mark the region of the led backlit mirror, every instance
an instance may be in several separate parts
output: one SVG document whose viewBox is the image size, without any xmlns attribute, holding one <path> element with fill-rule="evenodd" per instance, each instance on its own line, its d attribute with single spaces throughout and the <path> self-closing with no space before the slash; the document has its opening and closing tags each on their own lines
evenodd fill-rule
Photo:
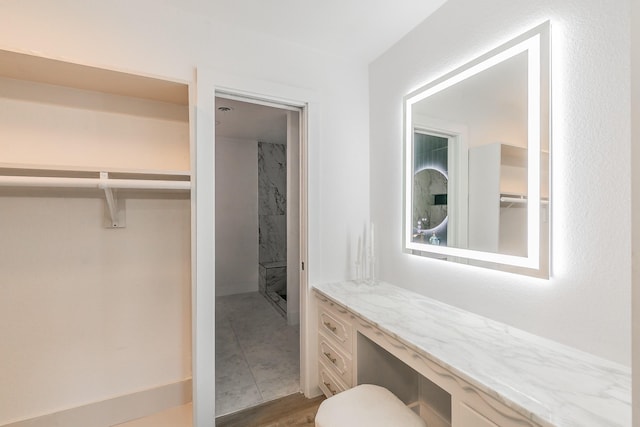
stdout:
<svg viewBox="0 0 640 427">
<path fill-rule="evenodd" d="M 550 34 L 549 23 L 545 23 L 407 95 L 404 100 L 405 125 L 404 196 L 404 244 L 406 252 L 541 277 L 549 278 L 549 192 Z"/>
</svg>

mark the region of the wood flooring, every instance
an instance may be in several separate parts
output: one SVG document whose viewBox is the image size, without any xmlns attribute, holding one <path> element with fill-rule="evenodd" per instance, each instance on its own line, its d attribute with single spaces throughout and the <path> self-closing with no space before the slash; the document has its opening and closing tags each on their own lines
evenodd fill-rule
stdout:
<svg viewBox="0 0 640 427">
<path fill-rule="evenodd" d="M 295 394 L 270 402 L 266 403 L 232 414 L 216 418 L 216 427 L 314 427 L 315 423 L 315 415 L 319 406 L 325 398 L 323 395 L 312 399 L 307 399 L 301 394 Z"/>
</svg>

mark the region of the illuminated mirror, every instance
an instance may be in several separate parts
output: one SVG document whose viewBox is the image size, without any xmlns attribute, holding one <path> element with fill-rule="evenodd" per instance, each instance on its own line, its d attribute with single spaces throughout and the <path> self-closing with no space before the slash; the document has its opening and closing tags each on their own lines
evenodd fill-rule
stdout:
<svg viewBox="0 0 640 427">
<path fill-rule="evenodd" d="M 549 278 L 549 166 L 550 34 L 549 23 L 545 23 L 409 94 L 404 100 L 405 127 L 404 132 L 404 201 L 404 247 L 408 253 L 477 265 L 545 278 Z"/>
</svg>

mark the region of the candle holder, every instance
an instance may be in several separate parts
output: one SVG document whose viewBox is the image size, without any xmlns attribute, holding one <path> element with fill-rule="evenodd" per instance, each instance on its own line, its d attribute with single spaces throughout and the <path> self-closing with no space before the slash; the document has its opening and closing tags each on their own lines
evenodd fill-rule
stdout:
<svg viewBox="0 0 640 427">
<path fill-rule="evenodd" d="M 363 273 L 363 263 L 359 260 L 355 262 L 355 282 L 358 283 L 362 283 L 364 274 Z"/>
<path fill-rule="evenodd" d="M 368 257 L 368 267 L 367 276 L 366 282 L 369 284 L 375 284 L 376 282 L 375 269 L 375 256 L 371 255 Z"/>
</svg>

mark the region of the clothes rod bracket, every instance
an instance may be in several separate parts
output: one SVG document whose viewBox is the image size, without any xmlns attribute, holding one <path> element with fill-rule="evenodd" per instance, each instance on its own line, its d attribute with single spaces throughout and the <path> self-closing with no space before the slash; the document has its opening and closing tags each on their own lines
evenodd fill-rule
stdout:
<svg viewBox="0 0 640 427">
<path fill-rule="evenodd" d="M 123 228 L 126 226 L 124 205 L 124 199 L 119 203 L 116 197 L 114 197 L 114 190 L 109 186 L 107 182 L 109 178 L 108 172 L 100 172 L 100 179 L 101 183 L 97 186 L 105 192 L 105 204 L 104 227 L 107 228 Z"/>
</svg>

